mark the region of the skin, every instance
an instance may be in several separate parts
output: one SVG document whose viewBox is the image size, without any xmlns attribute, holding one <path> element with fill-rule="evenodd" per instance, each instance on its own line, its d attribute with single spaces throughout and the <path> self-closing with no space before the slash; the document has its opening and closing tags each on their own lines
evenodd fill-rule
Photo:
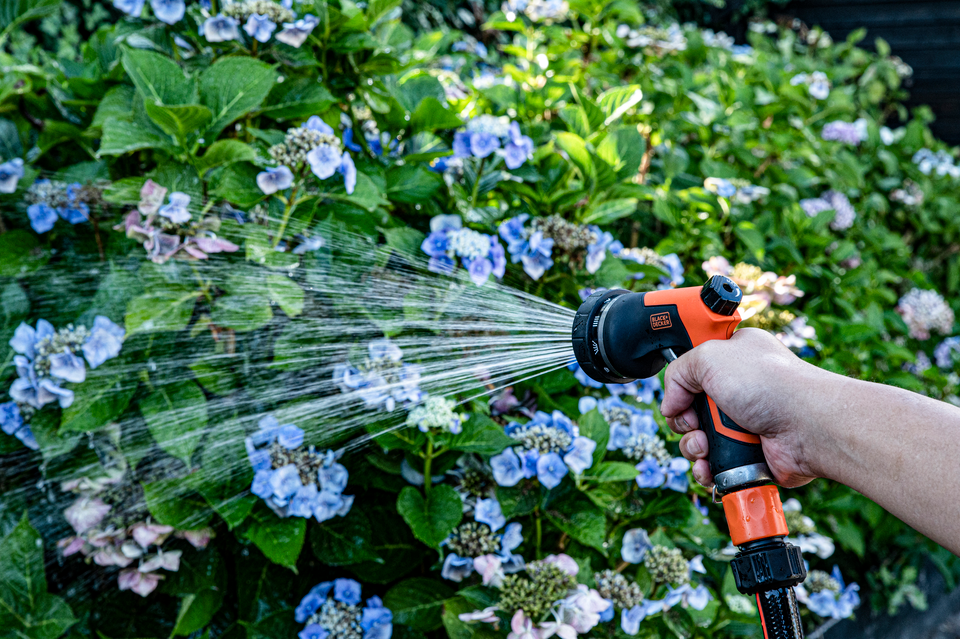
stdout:
<svg viewBox="0 0 960 639">
<path fill-rule="evenodd" d="M 666 368 L 664 396 L 661 410 L 672 430 L 684 435 L 680 443 L 681 454 L 693 463 L 693 476 L 704 486 L 712 485 L 706 435 L 698 429 L 698 420 L 692 405 L 695 394 L 705 391 L 725 413 L 747 430 L 759 435 L 768 464 L 780 486 L 796 488 L 822 476 L 853 488 L 955 554 L 960 555 L 960 500 L 955 498 L 960 485 L 954 473 L 960 459 L 960 408 L 905 390 L 841 376 L 804 362 L 766 331 L 748 328 L 739 330 L 730 340 L 706 342 L 678 358 Z"/>
</svg>

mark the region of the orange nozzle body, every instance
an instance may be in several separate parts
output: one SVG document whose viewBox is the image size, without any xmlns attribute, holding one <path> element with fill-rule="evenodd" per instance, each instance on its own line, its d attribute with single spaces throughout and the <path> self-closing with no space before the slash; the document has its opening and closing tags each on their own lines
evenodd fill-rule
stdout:
<svg viewBox="0 0 960 639">
<path fill-rule="evenodd" d="M 773 485 L 766 485 L 737 491 L 723 496 L 722 503 L 733 543 L 737 546 L 760 539 L 788 535 L 788 530 L 778 489 Z"/>
<path fill-rule="evenodd" d="M 724 340 L 730 338 L 741 320 L 739 310 L 728 316 L 713 312 L 703 303 L 700 293 L 701 287 L 687 287 L 646 292 L 644 296 L 644 304 L 650 307 L 674 305 L 694 347 L 707 341 L 717 339 Z"/>
</svg>

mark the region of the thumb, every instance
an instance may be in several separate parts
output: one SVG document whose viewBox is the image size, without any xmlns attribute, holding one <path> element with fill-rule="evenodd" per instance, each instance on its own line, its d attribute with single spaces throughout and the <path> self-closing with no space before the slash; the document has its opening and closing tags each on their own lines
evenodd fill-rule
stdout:
<svg viewBox="0 0 960 639">
<path fill-rule="evenodd" d="M 669 418 L 678 416 L 691 406 L 696 395 L 703 392 L 703 382 L 706 358 L 703 352 L 706 343 L 682 355 L 677 359 L 669 364 L 665 372 L 664 385 L 664 396 L 661 406 L 661 412 L 665 417 Z"/>
</svg>

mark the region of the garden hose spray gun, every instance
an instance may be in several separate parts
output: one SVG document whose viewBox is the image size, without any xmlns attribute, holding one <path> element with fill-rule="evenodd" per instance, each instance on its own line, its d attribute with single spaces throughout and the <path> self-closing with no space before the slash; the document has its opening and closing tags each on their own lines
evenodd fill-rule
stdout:
<svg viewBox="0 0 960 639">
<path fill-rule="evenodd" d="M 759 437 L 743 429 L 719 409 L 712 398 L 700 393 L 694 404 L 700 427 L 708 437 L 710 468 L 715 480 L 715 495 L 720 495 L 733 542 L 740 550 L 731 564 L 738 591 L 756 598 L 766 639 L 790 639 L 803 636 L 793 587 L 805 580 L 806 572 L 799 548 L 783 541 L 788 532 L 779 493 L 766 463 Z M 573 322 L 572 339 L 575 357 L 586 374 L 601 383 L 620 384 L 655 375 L 669 362 L 707 340 L 729 339 L 741 320 L 738 309 L 743 293 L 731 279 L 714 275 L 702 288 L 694 287 L 635 293 L 620 289 L 594 292 L 579 308 Z"/>
</svg>

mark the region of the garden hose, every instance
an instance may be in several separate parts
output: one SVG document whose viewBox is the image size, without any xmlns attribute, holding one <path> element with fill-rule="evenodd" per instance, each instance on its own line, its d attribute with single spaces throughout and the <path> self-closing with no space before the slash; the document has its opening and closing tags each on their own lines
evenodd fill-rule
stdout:
<svg viewBox="0 0 960 639">
<path fill-rule="evenodd" d="M 731 565 L 739 592 L 756 596 L 766 639 L 803 637 L 793 587 L 805 579 L 806 571 L 799 548 L 784 541 L 788 531 L 778 491 L 765 459 L 759 437 L 741 428 L 705 394 L 699 394 L 694 403 L 700 426 L 709 440 L 709 465 L 715 481 L 715 495 L 720 495 L 733 542 L 740 550 Z M 585 373 L 597 381 L 609 384 L 621 384 L 655 375 L 670 361 L 708 340 L 730 338 L 741 320 L 738 309 L 743 294 L 738 285 L 726 276 L 714 275 L 703 286 L 634 293 L 621 289 L 596 291 L 578 309 L 572 327 L 572 342 L 577 361 Z"/>
</svg>

